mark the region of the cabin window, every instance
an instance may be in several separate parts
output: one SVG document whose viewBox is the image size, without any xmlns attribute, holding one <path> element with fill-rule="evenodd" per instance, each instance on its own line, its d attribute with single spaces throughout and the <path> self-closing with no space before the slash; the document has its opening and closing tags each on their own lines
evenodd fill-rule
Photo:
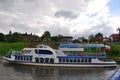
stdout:
<svg viewBox="0 0 120 80">
<path fill-rule="evenodd" d="M 77 59 L 74 59 L 74 62 L 77 62 Z"/>
<path fill-rule="evenodd" d="M 82 57 L 81 62 L 84 62 L 84 58 L 83 59 Z"/>
<path fill-rule="evenodd" d="M 37 54 L 46 54 L 50 55 L 53 54 L 51 51 L 47 50 L 39 50 L 39 53 Z"/>
<path fill-rule="evenodd" d="M 69 59 L 67 57 L 66 62 L 69 62 Z"/>
<path fill-rule="evenodd" d="M 72 62 L 72 59 L 70 59 L 70 62 Z"/>
<path fill-rule="evenodd" d="M 65 62 L 65 58 L 63 58 L 63 62 Z"/>
<path fill-rule="evenodd" d="M 89 62 L 91 62 L 91 58 L 89 58 Z"/>
<path fill-rule="evenodd" d="M 15 56 L 15 60 L 17 60 L 17 56 Z"/>
<path fill-rule="evenodd" d="M 78 62 L 80 62 L 80 59 L 78 59 Z"/>
<path fill-rule="evenodd" d="M 49 58 L 45 58 L 45 63 L 49 63 Z"/>
<path fill-rule="evenodd" d="M 85 62 L 87 62 L 87 58 L 85 58 Z"/>
<path fill-rule="evenodd" d="M 54 63 L 54 59 L 52 57 L 50 60 L 50 63 Z"/>
<path fill-rule="evenodd" d="M 35 53 L 37 54 L 37 49 L 35 49 Z"/>
</svg>

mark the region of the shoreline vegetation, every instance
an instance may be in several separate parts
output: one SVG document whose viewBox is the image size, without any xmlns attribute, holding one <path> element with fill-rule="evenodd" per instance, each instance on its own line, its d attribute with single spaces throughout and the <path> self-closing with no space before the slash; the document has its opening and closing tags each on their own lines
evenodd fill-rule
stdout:
<svg viewBox="0 0 120 80">
<path fill-rule="evenodd" d="M 25 47 L 34 47 L 38 44 L 42 44 L 39 42 L 20 42 L 14 43 L 0 42 L 0 58 L 2 58 L 2 56 L 9 55 L 10 54 L 12 50 L 20 51 Z M 118 61 L 120 61 L 120 43 L 110 43 L 106 45 L 109 45 L 111 48 L 111 50 L 106 52 L 107 57 L 108 59 L 112 59 Z M 47 45 L 51 46 L 53 48 L 58 48 L 58 46 L 55 42 L 52 42 L 48 43 L 44 43 Z"/>
</svg>

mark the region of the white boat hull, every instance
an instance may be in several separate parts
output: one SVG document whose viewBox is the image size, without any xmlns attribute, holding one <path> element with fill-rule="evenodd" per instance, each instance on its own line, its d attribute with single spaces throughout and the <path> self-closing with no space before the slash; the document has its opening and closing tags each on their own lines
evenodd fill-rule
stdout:
<svg viewBox="0 0 120 80">
<path fill-rule="evenodd" d="M 54 64 L 50 63 L 42 63 L 28 62 L 22 62 L 18 61 L 20 62 L 14 61 L 6 60 L 6 63 L 19 64 L 25 65 L 36 66 L 40 66 L 53 67 L 71 67 L 75 68 L 73 67 L 80 68 L 98 68 L 111 67 L 116 67 L 118 66 L 114 63 L 52 63 Z"/>
</svg>

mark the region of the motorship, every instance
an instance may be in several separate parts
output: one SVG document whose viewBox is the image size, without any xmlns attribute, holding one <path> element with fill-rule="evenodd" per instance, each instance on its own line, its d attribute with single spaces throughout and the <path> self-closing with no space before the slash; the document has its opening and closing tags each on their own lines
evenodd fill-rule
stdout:
<svg viewBox="0 0 120 80">
<path fill-rule="evenodd" d="M 102 44 L 81 44 L 73 43 L 67 44 L 63 43 L 65 44 L 59 44 L 59 49 L 54 49 L 49 46 L 41 44 L 38 45 L 34 48 L 24 48 L 20 51 L 15 51 L 13 50 L 9 56 L 4 56 L 3 59 L 9 63 L 21 64 L 26 65 L 42 66 L 55 67 L 78 67 L 78 68 L 82 67 L 86 68 L 85 67 L 116 67 L 117 65 L 117 63 L 115 61 L 107 59 L 106 54 L 107 51 L 110 50 L 110 47 L 106 45 Z"/>
</svg>

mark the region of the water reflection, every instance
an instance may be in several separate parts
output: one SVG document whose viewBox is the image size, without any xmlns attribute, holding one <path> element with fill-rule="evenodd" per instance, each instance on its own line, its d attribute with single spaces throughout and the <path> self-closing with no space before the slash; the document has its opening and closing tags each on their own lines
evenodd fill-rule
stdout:
<svg viewBox="0 0 120 80">
<path fill-rule="evenodd" d="M 66 68 L 50 67 L 45 67 L 33 66 L 17 65 L 4 64 L 3 67 L 9 68 L 8 67 L 13 70 L 13 72 L 19 75 L 19 78 L 21 78 L 21 80 L 108 80 L 109 77 L 114 73 L 115 69 L 116 68 Z M 13 78 L 12 80 L 14 80 Z"/>
</svg>

